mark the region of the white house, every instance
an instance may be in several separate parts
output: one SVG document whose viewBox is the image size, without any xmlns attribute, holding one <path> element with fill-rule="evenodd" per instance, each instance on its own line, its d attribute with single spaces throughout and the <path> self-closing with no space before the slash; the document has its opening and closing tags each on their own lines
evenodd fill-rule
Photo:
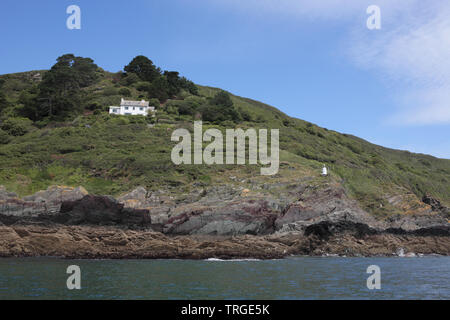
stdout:
<svg viewBox="0 0 450 320">
<path fill-rule="evenodd" d="M 109 114 L 124 115 L 139 115 L 148 116 L 151 112 L 154 117 L 155 111 L 155 106 L 149 106 L 149 102 L 144 100 L 140 101 L 127 101 L 122 98 L 120 106 L 110 106 Z"/>
</svg>

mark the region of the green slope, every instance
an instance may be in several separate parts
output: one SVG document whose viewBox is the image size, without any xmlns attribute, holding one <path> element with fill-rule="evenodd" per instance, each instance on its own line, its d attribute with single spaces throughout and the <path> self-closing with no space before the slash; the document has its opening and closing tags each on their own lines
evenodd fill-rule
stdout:
<svg viewBox="0 0 450 320">
<path fill-rule="evenodd" d="M 26 195 L 56 184 L 75 186 L 83 185 L 90 193 L 118 195 L 141 185 L 151 190 L 166 189 L 179 195 L 196 187 L 228 182 L 227 177 L 232 176 L 249 181 L 257 180 L 263 183 L 276 183 L 280 181 L 318 185 L 324 182 L 320 175 L 321 165 L 326 164 L 331 170 L 331 182 L 342 184 L 350 196 L 358 200 L 364 208 L 378 216 L 412 212 L 423 205 L 421 198 L 428 194 L 450 206 L 450 160 L 438 159 L 431 156 L 384 148 L 355 137 L 322 128 L 305 121 L 289 117 L 275 108 L 253 100 L 231 95 L 235 108 L 247 114 L 247 120 L 237 123 L 204 124 L 204 128 L 216 127 L 222 130 L 231 126 L 243 128 L 269 128 L 280 129 L 281 166 L 279 174 L 271 177 L 261 177 L 257 166 L 175 166 L 169 158 L 174 143 L 170 142 L 172 130 L 182 127 L 192 129 L 194 116 L 178 115 L 171 106 L 177 106 L 177 102 L 169 101 L 159 107 L 156 127 L 149 127 L 149 121 L 141 117 L 117 117 L 108 115 L 106 109 L 74 116 L 62 122 L 49 121 L 37 123 L 24 136 L 8 137 L 9 143 L 0 145 L 0 185 L 5 185 L 7 189 Z M 117 105 L 121 99 L 120 89 L 129 88 L 131 100 L 143 98 L 142 93 L 134 86 L 124 86 L 114 82 L 115 74 L 102 71 L 102 77 L 96 84 L 84 89 L 87 102 L 103 106 Z M 14 116 L 14 108 L 20 108 L 19 99 L 21 92 L 36 84 L 31 76 L 36 72 L 0 76 L 5 80 L 3 90 L 12 107 L 2 112 L 2 121 Z M 199 86 L 199 97 L 211 97 L 221 90 L 214 88 Z M 190 95 L 184 92 L 179 99 L 185 99 Z"/>
</svg>

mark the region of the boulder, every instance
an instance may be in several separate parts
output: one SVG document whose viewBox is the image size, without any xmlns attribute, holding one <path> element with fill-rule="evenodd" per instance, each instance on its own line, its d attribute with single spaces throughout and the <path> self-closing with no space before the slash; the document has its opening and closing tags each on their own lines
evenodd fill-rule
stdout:
<svg viewBox="0 0 450 320">
<path fill-rule="evenodd" d="M 68 225 L 79 225 L 83 224 L 98 225 L 116 225 L 139 226 L 150 226 L 151 222 L 151 219 L 148 211 L 126 208 L 123 205 L 113 198 L 108 196 L 100 196 L 88 195 L 79 200 L 63 202 L 59 214 L 56 215 L 51 219 L 55 222 Z"/>
<path fill-rule="evenodd" d="M 363 224 L 373 229 L 384 229 L 384 224 L 378 221 L 358 206 L 357 202 L 350 199 L 346 196 L 345 192 L 341 187 L 335 186 L 328 186 L 327 188 L 305 191 L 297 202 L 292 203 L 276 221 L 275 226 L 279 233 L 297 231 L 304 232 L 307 227 L 316 224 L 327 222 L 333 224 L 340 222 L 344 222 L 352 224 Z"/>
<path fill-rule="evenodd" d="M 33 195 L 25 197 L 21 199 L 14 193 L 6 192 L 5 188 L 0 188 L 0 216 L 15 217 L 16 219 L 27 218 L 36 218 L 42 215 L 52 215 L 59 212 L 61 205 L 64 201 L 75 200 L 83 198 L 88 193 L 85 189 L 81 187 L 76 188 L 53 186 L 44 191 L 40 191 Z"/>
</svg>

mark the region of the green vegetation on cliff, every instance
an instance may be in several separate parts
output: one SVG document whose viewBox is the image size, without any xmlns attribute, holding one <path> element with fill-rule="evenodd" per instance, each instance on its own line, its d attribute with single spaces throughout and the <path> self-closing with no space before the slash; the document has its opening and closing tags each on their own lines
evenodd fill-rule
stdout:
<svg viewBox="0 0 450 320">
<path fill-rule="evenodd" d="M 38 71 L 0 76 L 0 184 L 22 195 L 29 194 L 56 184 L 75 186 L 83 185 L 91 193 L 117 195 L 141 185 L 151 190 L 167 188 L 180 193 L 194 186 L 222 183 L 230 176 L 240 179 L 263 179 L 269 183 L 275 183 L 279 180 L 302 181 L 307 177 L 312 184 L 321 184 L 320 169 L 323 163 L 331 169 L 331 180 L 343 185 L 350 196 L 358 200 L 364 208 L 380 216 L 401 212 L 398 206 L 394 207 L 389 199 L 396 196 L 413 199 L 408 208 L 428 194 L 450 206 L 450 160 L 438 159 L 430 156 L 389 149 L 374 145 L 356 137 L 325 129 L 305 121 L 289 117 L 273 107 L 214 88 L 198 86 L 175 72 L 161 71 L 148 58 L 139 56 L 124 68 L 124 72 L 109 73 L 96 66 L 91 59 L 65 55 L 48 71 Z M 180 127 L 191 129 L 195 119 L 203 119 L 205 128 L 215 127 L 221 130 L 232 127 L 280 129 L 280 173 L 271 177 L 260 177 L 258 166 L 176 166 L 169 160 L 173 144 L 170 139 L 173 130 Z M 156 118 L 112 116 L 108 114 L 108 107 L 119 103 L 122 97 L 129 99 L 147 99 L 158 108 Z"/>
</svg>

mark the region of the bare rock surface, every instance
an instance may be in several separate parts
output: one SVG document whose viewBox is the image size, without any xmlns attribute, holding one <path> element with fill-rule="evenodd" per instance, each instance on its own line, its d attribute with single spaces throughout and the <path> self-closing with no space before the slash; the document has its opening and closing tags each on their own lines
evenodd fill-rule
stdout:
<svg viewBox="0 0 450 320">
<path fill-rule="evenodd" d="M 353 256 L 393 256 L 400 250 L 406 253 L 450 255 L 450 244 L 449 237 L 435 236 L 423 236 L 383 234 L 363 235 L 359 236 L 350 232 L 332 236 L 325 239 L 315 234 L 311 234 L 307 236 L 293 233 L 282 235 L 254 236 L 247 235 L 232 237 L 188 236 L 168 236 L 161 233 L 143 230 L 139 231 L 114 227 L 103 226 L 25 225 L 15 225 L 11 226 L 0 226 L 0 257 L 25 257 L 48 256 L 76 259 L 130 259 L 134 258 L 145 259 L 206 259 L 210 258 L 229 259 L 245 258 L 268 259 L 277 259 L 293 255 L 310 255 L 317 256 L 330 255 Z"/>
<path fill-rule="evenodd" d="M 89 193 L 83 187 L 73 188 L 69 187 L 51 186 L 47 190 L 38 192 L 31 196 L 25 197 L 21 199 L 14 193 L 10 193 L 5 191 L 4 187 L 0 187 L 0 214 L 5 216 L 26 217 L 38 217 L 43 214 L 47 215 L 51 214 L 55 214 L 59 212 L 62 204 L 65 201 L 72 201 L 81 199 Z"/>
<path fill-rule="evenodd" d="M 366 225 L 368 229 L 381 230 L 385 229 L 386 223 L 377 220 L 359 207 L 356 201 L 350 199 L 345 195 L 345 191 L 341 187 L 329 186 L 327 188 L 321 189 L 304 190 L 301 195 L 298 201 L 291 204 L 287 209 L 276 221 L 277 232 L 282 233 L 295 231 L 300 232 L 304 232 L 309 226 L 326 222 L 330 224 L 336 224 L 345 223 L 348 225 L 355 224 Z"/>
<path fill-rule="evenodd" d="M 80 258 L 191 258 L 195 259 L 214 258 L 279 258 L 294 254 L 317 255 L 337 254 L 350 256 L 367 255 L 391 255 L 401 248 L 413 252 L 427 254 L 449 254 L 450 240 L 450 229 L 445 208 L 437 200 L 428 199 L 431 212 L 426 214 L 392 216 L 388 219 L 379 221 L 359 207 L 357 202 L 348 198 L 344 190 L 338 184 L 327 184 L 318 189 L 304 184 L 276 186 L 288 190 L 279 197 L 265 191 L 271 190 L 266 184 L 257 191 L 230 185 L 218 185 L 208 188 L 199 188 L 181 197 L 173 196 L 162 190 L 150 192 L 143 188 L 139 188 L 116 199 L 109 196 L 89 195 L 83 188 L 53 187 L 22 199 L 0 187 L 0 256 L 58 256 Z"/>
</svg>

